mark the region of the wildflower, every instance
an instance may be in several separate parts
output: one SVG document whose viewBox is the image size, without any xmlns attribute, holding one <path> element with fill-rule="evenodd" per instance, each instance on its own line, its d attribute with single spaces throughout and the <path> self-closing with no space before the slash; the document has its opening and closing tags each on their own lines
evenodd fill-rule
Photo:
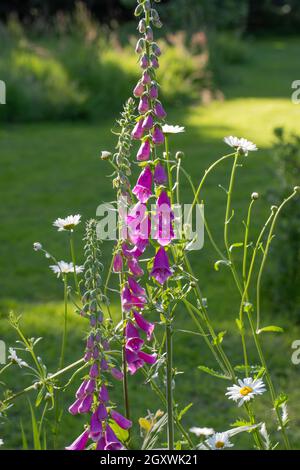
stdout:
<svg viewBox="0 0 300 470">
<path fill-rule="evenodd" d="M 100 157 L 103 161 L 109 160 L 112 156 L 112 153 L 108 151 L 102 151 Z"/>
<path fill-rule="evenodd" d="M 41 243 L 37 242 L 36 241 L 33 245 L 34 252 L 35 251 L 39 251 L 43 249 L 41 248 L 43 248 Z"/>
<path fill-rule="evenodd" d="M 59 218 L 54 221 L 53 226 L 57 227 L 59 232 L 60 231 L 73 231 L 75 227 L 76 226 L 80 223 L 81 215 L 77 214 L 78 215 L 71 215 L 63 219 L 64 218 Z"/>
<path fill-rule="evenodd" d="M 149 166 L 147 166 L 140 175 L 137 182 L 136 186 L 134 187 L 132 192 L 133 192 L 140 202 L 145 203 L 147 202 L 150 197 L 152 193 L 152 174 L 151 170 Z"/>
<path fill-rule="evenodd" d="M 102 385 L 99 392 L 99 399 L 103 402 L 108 402 L 109 400 L 109 396 L 108 391 L 105 385 L 103 383 Z"/>
<path fill-rule="evenodd" d="M 142 79 L 142 83 L 143 85 L 147 85 L 151 83 L 151 77 L 147 71 L 146 70 L 143 74 Z"/>
<path fill-rule="evenodd" d="M 144 131 L 152 129 L 153 125 L 154 125 L 154 121 L 152 115 L 150 114 L 144 119 L 143 124 L 143 129 Z"/>
<path fill-rule="evenodd" d="M 139 296 L 145 296 L 146 294 L 146 293 L 145 289 L 138 284 L 133 277 L 129 276 L 128 279 L 129 286 L 133 294 Z"/>
<path fill-rule="evenodd" d="M 167 114 L 164 109 L 162 105 L 158 100 L 154 108 L 154 112 L 156 116 L 160 119 L 165 119 L 167 115 Z"/>
<path fill-rule="evenodd" d="M 227 447 L 233 447 L 233 444 L 230 442 L 228 434 L 225 432 L 221 433 L 217 433 L 210 437 L 206 442 L 206 443 L 211 450 L 221 450 Z"/>
<path fill-rule="evenodd" d="M 70 446 L 66 447 L 66 450 L 84 450 L 88 441 L 89 435 L 89 431 L 87 428 Z"/>
<path fill-rule="evenodd" d="M 155 327 L 153 323 L 148 322 L 143 316 L 143 315 L 139 313 L 136 311 L 133 312 L 135 321 L 138 327 L 142 330 L 147 334 L 147 339 L 150 340 Z"/>
<path fill-rule="evenodd" d="M 164 248 L 160 247 L 155 256 L 154 261 L 153 268 L 150 274 L 152 276 L 161 284 L 163 285 L 168 279 L 168 278 L 172 276 L 172 272 L 170 266 L 168 256 Z"/>
<path fill-rule="evenodd" d="M 132 274 L 137 277 L 142 276 L 144 273 L 143 269 L 140 266 L 137 260 L 138 259 L 133 258 L 132 259 L 128 259 L 128 267 Z"/>
<path fill-rule="evenodd" d="M 72 262 L 70 263 L 68 263 L 64 261 L 60 261 L 56 264 L 58 265 L 51 265 L 50 268 L 57 276 L 59 278 L 61 274 L 66 274 L 75 272 L 74 271 L 74 266 Z M 77 266 L 76 264 L 75 268 L 76 274 L 79 274 L 83 272 L 84 268 L 83 266 Z"/>
<path fill-rule="evenodd" d="M 143 95 L 140 100 L 139 107 L 138 105 L 138 109 L 141 115 L 149 111 L 150 107 L 149 100 L 147 96 L 145 95 Z"/>
<path fill-rule="evenodd" d="M 145 90 L 145 89 L 142 83 L 140 82 L 138 82 L 138 83 L 134 89 L 133 93 L 135 97 L 141 97 L 143 94 Z"/>
<path fill-rule="evenodd" d="M 258 149 L 256 145 L 252 142 L 244 138 L 238 138 L 233 136 L 229 136 L 224 138 L 224 142 L 230 146 L 241 152 L 246 156 L 248 155 L 249 151 L 257 151 Z"/>
<path fill-rule="evenodd" d="M 105 437 L 105 450 L 119 450 L 123 449 L 123 446 L 118 439 L 113 431 L 109 425 L 106 426 Z"/>
<path fill-rule="evenodd" d="M 112 376 L 117 380 L 123 380 L 123 373 L 119 370 L 116 368 L 112 368 L 110 371 Z"/>
<path fill-rule="evenodd" d="M 263 394 L 266 390 L 264 383 L 261 379 L 246 378 L 242 380 L 238 379 L 238 385 L 234 385 L 227 388 L 228 392 L 226 394 L 228 398 L 234 401 L 240 401 L 238 406 L 242 406 L 246 402 L 253 398 L 257 395 Z"/>
<path fill-rule="evenodd" d="M 28 367 L 28 364 L 20 358 L 17 355 L 16 351 L 12 348 L 10 346 L 9 351 L 8 359 L 12 362 L 16 364 L 21 368 L 24 367 Z"/>
<path fill-rule="evenodd" d="M 162 128 L 164 134 L 174 134 L 181 133 L 185 132 L 185 128 L 177 125 L 174 126 L 172 125 L 165 124 Z"/>
<path fill-rule="evenodd" d="M 142 138 L 144 132 L 143 123 L 143 119 L 140 119 L 136 124 L 132 132 L 132 136 L 133 138 L 138 140 Z"/>
<path fill-rule="evenodd" d="M 147 69 L 149 66 L 149 60 L 147 56 L 148 55 L 143 55 L 140 61 L 140 67 L 143 69 Z"/>
<path fill-rule="evenodd" d="M 151 99 L 156 100 L 158 97 L 158 88 L 157 86 L 153 84 L 150 89 L 149 95 Z"/>
<path fill-rule="evenodd" d="M 151 147 L 150 142 L 149 140 L 145 140 L 141 145 L 139 150 L 137 154 L 137 160 L 140 161 L 145 161 L 149 160 L 150 155 L 151 151 Z"/>
<path fill-rule="evenodd" d="M 116 411 L 115 410 L 111 410 L 111 414 L 110 412 L 111 417 L 121 428 L 125 430 L 129 429 L 132 425 L 132 422 L 126 418 Z"/>
<path fill-rule="evenodd" d="M 164 143 L 165 138 L 163 133 L 160 128 L 161 127 L 156 126 L 153 132 L 152 136 L 152 140 L 155 145 L 160 145 Z"/>
<path fill-rule="evenodd" d="M 156 208 L 156 232 L 154 237 L 158 242 L 162 246 L 166 246 L 171 243 L 171 240 L 175 237 L 172 222 L 174 218 L 173 212 L 171 209 L 171 205 L 170 200 L 166 192 L 162 191 L 157 201 Z"/>
<path fill-rule="evenodd" d="M 122 305 L 125 311 L 130 311 L 134 308 L 143 309 L 145 304 L 146 304 L 146 300 L 145 297 L 139 296 L 135 296 L 131 291 L 128 286 L 125 286 L 122 292 Z"/>
<path fill-rule="evenodd" d="M 123 266 L 123 259 L 121 254 L 119 253 L 117 253 L 114 258 L 113 265 L 113 270 L 115 273 L 119 273 L 122 272 Z"/>
<path fill-rule="evenodd" d="M 195 434 L 197 437 L 204 436 L 210 436 L 215 433 L 214 429 L 213 428 L 209 428 L 205 427 L 204 428 L 196 427 L 192 427 L 191 429 L 190 427 L 190 432 Z"/>
<path fill-rule="evenodd" d="M 164 185 L 167 181 L 167 175 L 165 170 L 163 166 L 159 163 L 158 163 L 155 168 L 154 175 L 154 180 L 155 184 L 160 185 Z"/>
</svg>

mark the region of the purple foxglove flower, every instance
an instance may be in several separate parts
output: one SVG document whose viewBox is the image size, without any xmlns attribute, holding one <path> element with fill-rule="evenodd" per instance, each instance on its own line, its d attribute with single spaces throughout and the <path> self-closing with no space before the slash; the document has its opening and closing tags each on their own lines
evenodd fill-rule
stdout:
<svg viewBox="0 0 300 470">
<path fill-rule="evenodd" d="M 133 375 L 136 373 L 139 368 L 143 367 L 144 363 L 144 361 L 138 357 L 137 353 L 127 348 L 125 348 L 125 352 L 126 360 L 130 374 Z"/>
<path fill-rule="evenodd" d="M 126 325 L 125 334 L 127 339 L 132 338 L 139 337 L 139 333 L 135 326 L 129 321 L 128 321 Z"/>
<path fill-rule="evenodd" d="M 105 437 L 106 442 L 105 449 L 106 450 L 119 450 L 123 449 L 123 446 L 118 439 L 113 431 L 109 425 L 106 426 Z"/>
<path fill-rule="evenodd" d="M 70 414 L 75 415 L 79 413 L 79 408 L 84 398 L 82 397 L 78 399 L 69 407 L 69 409 L 68 410 Z"/>
<path fill-rule="evenodd" d="M 150 64 L 149 65 L 149 60 L 147 55 L 143 55 L 141 58 L 140 62 L 140 66 L 142 69 L 146 69 L 148 68 Z"/>
<path fill-rule="evenodd" d="M 143 74 L 142 79 L 142 83 L 143 85 L 147 85 L 151 83 L 151 77 L 147 71 L 146 70 Z"/>
<path fill-rule="evenodd" d="M 99 374 L 99 368 L 98 363 L 94 362 L 90 369 L 90 370 L 89 374 L 91 378 L 97 378 Z"/>
<path fill-rule="evenodd" d="M 162 246 L 166 246 L 171 243 L 172 239 L 174 239 L 174 233 L 172 221 L 174 220 L 174 214 L 171 209 L 171 205 L 170 200 L 166 192 L 162 191 L 157 201 L 156 210 L 156 229 L 154 237 L 158 242 Z"/>
<path fill-rule="evenodd" d="M 164 185 L 167 181 L 167 175 L 165 170 L 163 166 L 159 163 L 158 163 L 155 168 L 154 175 L 154 180 L 155 184 L 160 185 Z"/>
<path fill-rule="evenodd" d="M 119 370 L 116 368 L 112 368 L 110 371 L 112 376 L 117 380 L 123 380 L 123 373 Z"/>
<path fill-rule="evenodd" d="M 130 290 L 127 286 L 125 286 L 122 292 L 122 306 L 124 310 L 128 312 L 132 310 L 132 308 L 136 308 L 143 309 L 146 302 L 146 299 L 143 297 L 138 297 L 133 295 Z"/>
<path fill-rule="evenodd" d="M 113 265 L 113 269 L 114 273 L 118 273 L 122 272 L 123 264 L 123 259 L 121 254 L 119 253 L 117 253 L 114 258 Z"/>
<path fill-rule="evenodd" d="M 168 278 L 172 276 L 172 272 L 170 266 L 168 256 L 164 248 L 162 246 L 157 252 L 154 261 L 153 268 L 150 274 L 152 276 L 162 285 L 166 282 Z"/>
<path fill-rule="evenodd" d="M 108 351 L 110 348 L 109 342 L 107 340 L 103 340 L 102 343 L 102 345 L 105 351 Z"/>
<path fill-rule="evenodd" d="M 152 44 L 152 50 L 154 54 L 158 57 L 160 57 L 162 53 L 160 47 L 155 43 L 156 44 Z"/>
<path fill-rule="evenodd" d="M 115 410 L 111 410 L 111 417 L 122 429 L 126 430 L 132 427 L 132 422 L 126 418 L 116 411 Z"/>
<path fill-rule="evenodd" d="M 144 19 L 140 20 L 140 21 L 138 25 L 138 31 L 142 34 L 146 32 L 146 23 L 145 19 Z"/>
<path fill-rule="evenodd" d="M 136 186 L 134 187 L 132 192 L 133 192 L 140 202 L 145 203 L 146 203 L 152 194 L 152 174 L 151 170 L 149 166 L 147 166 L 142 172 L 139 177 Z"/>
<path fill-rule="evenodd" d="M 106 358 L 102 358 L 100 362 L 100 369 L 103 371 L 109 370 L 107 369 L 109 368 L 106 360 L 104 359 Z"/>
<path fill-rule="evenodd" d="M 145 119 L 143 122 L 143 130 L 146 131 L 152 129 L 152 128 L 154 124 L 153 116 L 150 113 Z"/>
<path fill-rule="evenodd" d="M 152 85 L 150 89 L 150 91 L 149 95 L 151 99 L 156 100 L 158 97 L 158 87 L 156 85 Z"/>
<path fill-rule="evenodd" d="M 141 54 L 143 51 L 145 46 L 145 42 L 143 38 L 140 38 L 137 42 L 135 51 L 136 51 L 137 54 Z"/>
<path fill-rule="evenodd" d="M 160 119 L 165 119 L 167 115 L 167 114 L 164 109 L 161 103 L 158 101 L 155 106 L 154 108 L 154 112 L 156 116 Z"/>
<path fill-rule="evenodd" d="M 152 336 L 153 330 L 154 332 L 155 325 L 149 322 L 139 313 L 135 311 L 134 312 L 134 316 L 136 323 L 140 329 L 142 329 L 147 335 L 147 339 L 150 340 Z"/>
<path fill-rule="evenodd" d="M 156 354 L 152 354 L 152 355 L 146 353 L 142 351 L 139 351 L 138 354 L 139 359 L 140 359 L 145 362 L 152 365 L 155 364 L 156 360 L 157 360 L 157 356 Z"/>
<path fill-rule="evenodd" d="M 151 27 L 149 25 L 146 29 L 146 33 L 145 35 L 146 39 L 148 42 L 152 42 L 153 40 L 153 31 Z"/>
<path fill-rule="evenodd" d="M 146 213 L 146 206 L 139 202 L 131 209 L 128 215 L 126 220 L 128 229 L 128 238 L 133 244 L 137 243 L 139 239 L 144 239 L 148 240 L 151 232 L 151 222 L 150 218 Z"/>
<path fill-rule="evenodd" d="M 89 431 L 87 428 L 70 446 L 66 447 L 66 450 L 77 450 L 79 451 L 84 450 L 88 441 L 89 435 Z"/>
<path fill-rule="evenodd" d="M 96 450 L 105 450 L 106 440 L 105 442 L 105 437 L 101 437 L 98 441 L 97 443 Z"/>
<path fill-rule="evenodd" d="M 96 327 L 97 323 L 97 319 L 96 319 L 95 315 L 91 315 L 90 318 L 90 324 L 92 328 Z"/>
<path fill-rule="evenodd" d="M 135 338 L 130 338 L 126 343 L 126 349 L 127 349 L 134 352 L 140 351 L 144 343 L 144 342 L 141 338 L 137 337 Z"/>
<path fill-rule="evenodd" d="M 109 400 L 109 396 L 107 388 L 103 383 L 102 385 L 99 392 L 99 400 L 101 400 L 103 402 L 108 402 Z"/>
<path fill-rule="evenodd" d="M 84 380 L 78 389 L 75 395 L 77 399 L 78 398 L 82 398 L 85 394 L 85 389 L 87 385 L 88 381 L 89 380 Z"/>
<path fill-rule="evenodd" d="M 145 95 L 143 95 L 140 100 L 138 108 L 140 114 L 143 114 L 148 112 L 150 108 L 149 100 L 147 96 Z"/>
<path fill-rule="evenodd" d="M 87 394 L 91 394 L 95 391 L 96 385 L 96 383 L 94 379 L 90 379 L 89 381 L 88 379 L 85 389 L 85 393 Z"/>
<path fill-rule="evenodd" d="M 145 289 L 138 284 L 133 277 L 129 276 L 128 279 L 129 286 L 133 294 L 139 296 L 146 296 L 146 292 Z"/>
<path fill-rule="evenodd" d="M 87 395 L 82 401 L 78 409 L 78 412 L 81 414 L 90 412 L 92 406 L 93 400 L 93 396 L 91 395 Z"/>
<path fill-rule="evenodd" d="M 94 335 L 92 334 L 90 334 L 87 340 L 87 342 L 86 346 L 88 349 L 92 349 L 94 345 Z"/>
<path fill-rule="evenodd" d="M 139 277 L 139 276 L 143 276 L 144 272 L 143 270 L 140 266 L 138 262 L 135 258 L 131 258 L 133 259 L 129 259 L 127 264 L 130 271 L 134 276 Z"/>
<path fill-rule="evenodd" d="M 104 404 L 102 402 L 98 407 L 96 411 L 98 419 L 98 420 L 102 421 L 106 419 L 107 419 L 108 415 L 107 410 Z"/>
<path fill-rule="evenodd" d="M 138 82 L 138 83 L 134 89 L 133 92 L 134 96 L 137 98 L 142 96 L 145 90 L 145 89 L 144 85 L 140 82 Z"/>
<path fill-rule="evenodd" d="M 151 60 L 151 64 L 153 68 L 157 69 L 159 68 L 159 64 L 158 60 L 156 56 L 152 56 Z"/>
<path fill-rule="evenodd" d="M 162 131 L 159 127 L 156 126 L 153 132 L 152 139 L 152 140 L 155 145 L 159 145 L 163 144 L 165 139 L 164 135 Z"/>
<path fill-rule="evenodd" d="M 89 362 L 91 360 L 92 356 L 92 352 L 90 351 L 86 351 L 85 355 L 84 356 L 84 360 L 85 362 Z"/>
<path fill-rule="evenodd" d="M 139 150 L 137 154 L 137 161 L 145 161 L 149 160 L 151 152 L 151 147 L 150 142 L 149 140 L 145 140 L 141 145 Z"/>
<path fill-rule="evenodd" d="M 96 347 L 94 347 L 93 352 L 93 359 L 95 359 L 95 360 L 99 358 L 99 349 L 96 345 Z"/>
<path fill-rule="evenodd" d="M 138 140 L 139 140 L 143 137 L 144 131 L 143 124 L 144 120 L 142 119 L 140 119 L 136 124 L 132 132 L 132 138 Z"/>
<path fill-rule="evenodd" d="M 123 253 L 126 258 L 130 259 L 134 258 L 138 258 L 143 254 L 149 243 L 149 240 L 145 239 L 138 239 L 136 246 L 134 246 L 131 250 L 126 243 L 123 243 L 122 248 Z"/>
<path fill-rule="evenodd" d="M 97 410 L 92 414 L 90 422 L 90 432 L 92 439 L 94 434 L 98 436 L 102 431 L 102 423 L 98 416 L 98 410 Z"/>
</svg>

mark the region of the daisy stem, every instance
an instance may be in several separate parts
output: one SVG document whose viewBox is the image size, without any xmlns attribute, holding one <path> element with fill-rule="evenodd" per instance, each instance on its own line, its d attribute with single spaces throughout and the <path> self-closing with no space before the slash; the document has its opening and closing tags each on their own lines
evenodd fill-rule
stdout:
<svg viewBox="0 0 300 470">
<path fill-rule="evenodd" d="M 10 362 L 4 366 L 0 371 L 0 375 L 6 370 L 14 363 L 12 362 Z"/>
<path fill-rule="evenodd" d="M 173 389 L 172 385 L 173 379 L 173 366 L 172 362 L 173 357 L 172 330 L 171 318 L 167 317 L 165 326 L 166 340 L 166 398 L 167 404 L 168 426 L 168 450 L 174 450 L 174 430 L 173 407 Z"/>
<path fill-rule="evenodd" d="M 71 257 L 73 265 L 74 279 L 76 291 L 79 297 L 80 297 L 80 292 L 78 280 L 76 270 L 76 262 L 74 244 L 73 236 L 73 232 L 71 229 L 70 234 L 70 247 Z"/>
<path fill-rule="evenodd" d="M 59 365 L 59 369 L 62 369 L 64 366 L 64 360 L 66 343 L 67 331 L 67 324 L 68 304 L 68 290 L 67 275 L 64 275 L 63 281 L 64 283 L 64 326 L 62 340 L 61 352 Z"/>
</svg>

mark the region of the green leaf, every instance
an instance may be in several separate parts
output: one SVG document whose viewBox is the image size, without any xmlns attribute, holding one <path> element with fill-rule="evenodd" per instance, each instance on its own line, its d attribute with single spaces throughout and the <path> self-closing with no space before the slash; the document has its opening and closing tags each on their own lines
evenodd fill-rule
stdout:
<svg viewBox="0 0 300 470">
<path fill-rule="evenodd" d="M 31 414 L 32 430 L 33 436 L 34 450 L 42 450 L 41 442 L 40 441 L 40 437 L 38 429 L 38 425 L 34 411 L 30 402 L 29 400 L 29 405 Z"/>
<path fill-rule="evenodd" d="M 281 406 L 288 401 L 288 396 L 286 394 L 282 393 L 276 398 L 276 399 L 274 403 L 275 410 L 276 409 L 277 409 Z"/>
<path fill-rule="evenodd" d="M 20 422 L 21 433 L 22 441 L 22 446 L 23 450 L 28 450 L 28 444 L 26 436 L 23 425 L 22 420 Z"/>
<path fill-rule="evenodd" d="M 251 426 L 251 422 L 248 422 L 241 418 L 239 418 L 239 419 L 230 425 L 233 427 L 250 426 Z"/>
<path fill-rule="evenodd" d="M 193 405 L 193 403 L 189 403 L 183 410 L 182 409 L 178 415 L 178 419 L 180 422 L 182 418 L 186 413 Z"/>
<path fill-rule="evenodd" d="M 215 261 L 214 268 L 216 271 L 219 271 L 219 266 L 221 265 L 230 266 L 230 262 L 227 260 L 218 260 L 216 263 Z"/>
<path fill-rule="evenodd" d="M 128 440 L 129 436 L 129 432 L 128 431 L 123 429 L 116 423 L 112 420 L 110 420 L 109 423 L 110 426 L 113 430 L 116 435 L 120 441 L 124 443 Z"/>
<path fill-rule="evenodd" d="M 284 332 L 283 328 L 273 325 L 272 325 L 261 328 L 256 332 L 259 334 L 263 332 L 278 332 L 282 333 Z"/>
<path fill-rule="evenodd" d="M 198 369 L 212 376 L 222 379 L 229 380 L 230 378 L 229 376 L 225 375 L 222 373 L 214 370 L 205 366 L 200 366 L 202 365 L 198 366 Z"/>
<path fill-rule="evenodd" d="M 213 340 L 214 345 L 218 345 L 222 343 L 224 337 L 227 332 L 225 331 L 221 331 L 223 332 L 218 333 L 217 337 Z"/>
</svg>

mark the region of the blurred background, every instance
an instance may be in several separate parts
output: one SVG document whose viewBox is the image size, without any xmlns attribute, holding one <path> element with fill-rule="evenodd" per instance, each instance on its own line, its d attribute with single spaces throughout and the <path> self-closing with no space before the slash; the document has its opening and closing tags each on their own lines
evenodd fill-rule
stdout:
<svg viewBox="0 0 300 470">
<path fill-rule="evenodd" d="M 39 348 L 50 370 L 56 367 L 56 358 L 63 322 L 62 285 L 49 270 L 47 261 L 32 251 L 32 242 L 39 241 L 59 259 L 69 260 L 67 238 L 52 227 L 54 219 L 81 212 L 84 220 L 94 216 L 98 205 L 113 199 L 109 169 L 99 158 L 101 150 L 113 150 L 117 140 L 110 130 L 116 128 L 114 123 L 139 76 L 139 70 L 134 50 L 137 33 L 133 12 L 136 0 L 95 0 L 74 2 L 70 0 L 2 0 L 0 6 L 0 79 L 6 83 L 6 105 L 0 105 L 0 196 L 0 337 L 13 347 L 17 336 L 8 328 L 7 317 L 10 310 L 23 315 L 24 328 L 28 335 L 43 338 Z M 252 191 L 259 192 L 260 198 L 256 205 L 252 238 L 268 215 L 271 204 L 276 204 L 300 182 L 300 105 L 292 101 L 292 83 L 300 78 L 300 0 L 163 0 L 157 6 L 165 27 L 156 33 L 163 52 L 159 74 L 163 99 L 168 111 L 168 124 L 184 125 L 187 133 L 175 136 L 171 151 L 183 150 L 186 154 L 185 167 L 192 175 L 195 185 L 209 164 L 228 150 L 221 139 L 228 134 L 242 136 L 255 142 L 261 151 L 249 156 L 239 173 L 234 200 L 236 215 L 232 223 L 231 243 L 241 242 L 247 205 Z M 300 448 L 300 397 L 299 366 L 291 364 L 292 342 L 300 337 L 299 285 L 300 279 L 300 201 L 295 201 L 286 208 L 278 226 L 263 284 L 264 301 L 263 306 L 264 324 L 277 324 L 285 329 L 284 335 L 265 335 L 265 349 L 279 391 L 285 391 L 290 395 L 291 437 L 296 448 Z M 184 374 L 177 376 L 176 395 L 181 407 L 191 402 L 193 406 L 183 419 L 186 426 L 209 426 L 221 432 L 239 417 L 238 411 L 224 397 L 225 385 L 197 370 L 199 364 L 215 366 L 199 337 L 179 334 L 175 336 L 175 365 Z M 193 255 L 192 259 L 217 330 L 228 332 L 223 346 L 237 362 L 241 352 L 234 324 L 238 305 L 234 288 L 225 271 L 214 272 L 215 255 L 207 241 L 203 250 Z M 229 166 L 224 165 L 209 179 L 203 195 L 209 222 L 217 240 L 222 243 L 222 224 L 224 217 L 224 193 L 219 186 L 227 187 Z M 20 399 L 0 425 L 0 437 L 4 439 L 6 448 L 22 449 L 21 424 L 32 447 L 30 416 L 26 399 Z M 147 387 L 140 393 L 141 377 L 131 380 L 131 392 L 135 402 L 134 419 L 157 410 L 157 401 Z M 71 332 L 68 347 L 68 363 L 81 358 L 86 324 L 70 313 Z M 59 440 L 61 448 L 73 440 L 82 427 L 82 420 L 65 413 Z M 15 391 L 30 383 L 31 377 L 19 378 L 15 370 L 9 374 L 6 385 Z M 270 415 L 270 402 L 265 398 L 256 405 L 261 420 Z M 78 258 L 82 262 L 82 223 L 76 239 Z M 107 267 L 112 245 L 106 242 L 103 247 L 104 261 Z M 177 324 L 189 324 L 184 312 L 178 312 Z M 192 201 L 188 187 L 183 183 L 184 202 Z M 250 442 L 247 436 L 240 439 L 237 447 L 247 448 Z M 72 403 L 72 389 L 66 393 L 65 403 Z M 114 313 L 119 316 L 118 302 L 114 299 Z M 253 348 L 253 362 L 258 361 Z"/>
</svg>

